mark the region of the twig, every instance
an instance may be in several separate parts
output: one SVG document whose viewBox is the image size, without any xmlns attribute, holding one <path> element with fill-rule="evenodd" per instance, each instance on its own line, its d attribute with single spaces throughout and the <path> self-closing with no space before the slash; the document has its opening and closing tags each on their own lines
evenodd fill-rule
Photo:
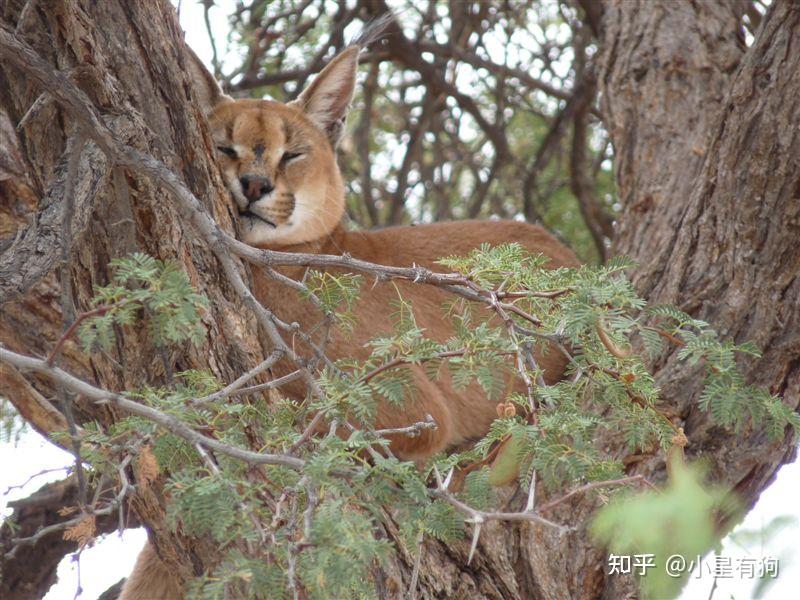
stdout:
<svg viewBox="0 0 800 600">
<path fill-rule="evenodd" d="M 76 563 L 77 577 L 76 590 L 72 600 L 77 600 L 83 592 L 81 581 L 81 565 L 80 560 L 82 553 L 83 547 L 79 547 L 77 553 L 73 556 L 72 560 Z"/>
<path fill-rule="evenodd" d="M 411 425 L 404 427 L 381 429 L 370 431 L 370 434 L 382 437 L 400 434 L 406 435 L 410 437 L 417 437 L 421 431 L 427 429 L 437 429 L 437 425 L 432 416 L 428 414 L 426 420 L 422 422 L 417 422 Z"/>
<path fill-rule="evenodd" d="M 554 299 L 564 295 L 573 291 L 571 288 L 564 288 L 564 289 L 549 291 L 536 291 L 530 290 L 507 292 L 498 290 L 495 292 L 498 298 L 509 298 L 513 299 L 522 298 L 535 298 Z"/>
<path fill-rule="evenodd" d="M 27 485 L 34 479 L 43 475 L 55 472 L 64 471 L 70 469 L 69 465 L 64 467 L 58 467 L 54 468 L 44 469 L 30 476 L 23 482 L 21 484 L 11 485 L 6 488 L 2 495 L 7 496 L 12 490 L 24 488 Z"/>
<path fill-rule="evenodd" d="M 368 426 L 366 430 L 360 430 L 354 426 L 348 421 L 344 422 L 345 427 L 353 433 L 361 431 L 368 435 L 374 432 L 373 428 Z M 383 458 L 371 445 L 366 447 L 367 453 L 371 456 L 373 460 L 379 460 Z M 384 452 L 388 454 L 389 458 L 394 456 L 387 444 L 384 448 Z M 335 421 L 334 421 L 329 435 L 335 435 Z"/>
<path fill-rule="evenodd" d="M 636 475 L 634 476 L 626 477 L 612 480 L 591 482 L 581 486 L 554 500 L 539 506 L 538 511 L 541 512 L 549 510 L 558 505 L 577 495 L 585 493 L 590 490 L 607 487 L 612 487 L 641 482 L 645 480 L 644 475 Z"/>
<path fill-rule="evenodd" d="M 51 351 L 47 358 L 47 363 L 52 366 L 58 357 L 62 349 L 65 342 L 73 336 L 76 330 L 82 322 L 90 318 L 104 315 L 111 310 L 119 307 L 125 304 L 128 300 L 124 299 L 119 302 L 101 306 L 91 310 L 79 314 L 67 329 L 63 333 Z"/>
<path fill-rule="evenodd" d="M 421 560 L 424 547 L 424 532 L 420 531 L 417 538 L 417 554 L 415 558 L 411 580 L 406 594 L 407 600 L 413 600 L 416 596 L 416 592 L 421 564 Z"/>
<path fill-rule="evenodd" d="M 15 556 L 19 548 L 35 544 L 44 537 L 54 532 L 66 529 L 83 521 L 89 516 L 96 516 L 109 515 L 121 505 L 123 500 L 134 486 L 124 485 L 119 493 L 107 505 L 102 508 L 98 509 L 85 505 L 81 507 L 81 513 L 72 519 L 38 529 L 33 535 L 22 538 L 15 538 L 10 541 L 13 547 L 9 552 L 5 554 L 5 558 L 9 560 Z M 130 456 L 127 456 L 117 468 L 122 471 L 129 464 Z M 101 492 L 101 486 L 98 486 L 98 492 Z"/>
<path fill-rule="evenodd" d="M 86 516 L 82 514 L 72 519 L 41 528 L 32 535 L 24 538 L 14 538 L 12 541 L 13 548 L 5 554 L 6 561 L 14 558 L 19 548 L 35 544 L 41 539 L 51 533 L 62 530 L 77 524 L 84 520 Z"/>
<path fill-rule="evenodd" d="M 259 392 L 260 391 L 276 388 L 295 380 L 301 377 L 301 373 L 298 369 L 288 374 L 279 378 L 266 383 L 240 389 L 231 393 L 230 396 L 236 396 Z"/>
<path fill-rule="evenodd" d="M 270 368 L 280 360 L 284 356 L 284 352 L 279 349 L 272 352 L 269 357 L 241 376 L 224 388 L 216 392 L 203 397 L 191 400 L 188 404 L 197 405 L 212 402 L 226 398 L 232 395 L 246 383 L 252 379 Z"/>
<path fill-rule="evenodd" d="M 507 313 L 495 294 L 493 293 L 490 298 L 490 305 L 502 320 L 506 327 L 510 337 L 514 342 L 516 348 L 517 364 L 517 370 L 522 378 L 526 388 L 526 396 L 528 401 L 532 419 L 536 419 L 537 410 L 533 385 L 525 365 L 525 357 L 523 353 L 523 349 L 517 337 L 514 322 Z M 540 386 L 544 386 L 545 384 L 537 369 L 538 382 Z"/>
<path fill-rule="evenodd" d="M 290 455 L 295 454 L 298 449 L 308 442 L 316 431 L 319 424 L 324 417 L 322 412 L 317 412 L 314 416 L 297 441 L 290 447 L 289 452 Z"/>
<path fill-rule="evenodd" d="M 367 383 L 372 379 L 383 372 L 392 368 L 408 364 L 433 360 L 444 359 L 453 357 L 464 356 L 467 352 L 466 348 L 461 350 L 444 351 L 433 356 L 417 360 L 413 360 L 402 357 L 398 357 L 387 362 L 377 367 L 364 375 L 359 379 L 358 383 Z"/>
</svg>

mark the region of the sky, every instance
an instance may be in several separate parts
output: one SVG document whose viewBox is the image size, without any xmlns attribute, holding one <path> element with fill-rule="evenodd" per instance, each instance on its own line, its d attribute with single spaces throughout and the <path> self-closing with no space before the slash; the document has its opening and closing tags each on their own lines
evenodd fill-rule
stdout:
<svg viewBox="0 0 800 600">
<path fill-rule="evenodd" d="M 743 559 L 779 559 L 779 575 L 761 597 L 779 600 L 800 596 L 800 556 L 794 552 L 800 525 L 800 463 L 783 466 L 772 486 L 764 491 L 758 503 L 731 535 L 722 542 L 722 556 L 736 566 Z M 74 555 L 67 555 L 59 566 L 58 581 L 46 596 L 46 600 L 92 600 L 130 572 L 146 538 L 145 530 L 135 529 L 107 535 L 79 554 L 78 561 Z M 34 432 L 29 432 L 16 446 L 11 443 L 0 444 L 0 515 L 8 516 L 7 501 L 26 497 L 47 482 L 62 479 L 65 471 L 73 462 L 70 455 L 56 447 Z M 210 64 L 211 50 L 204 23 L 202 6 L 192 0 L 172 1 L 180 7 L 180 18 L 188 43 L 206 63 Z M 703 567 L 690 578 L 680 598 L 684 600 L 708 598 L 715 581 L 708 568 L 728 564 L 709 555 L 702 560 Z M 755 597 L 758 580 L 724 576 L 716 578 L 716 588 L 713 598 L 744 600 Z M 224 39 L 228 30 L 224 14 L 234 5 L 232 0 L 217 1 L 220 7 L 211 8 L 211 22 L 217 40 Z M 794 524 L 786 527 L 768 540 L 760 533 L 766 524 L 779 515 L 794 519 Z M 13 486 L 20 486 L 33 474 L 60 467 L 65 470 L 46 473 L 19 487 L 6 491 Z M 731 575 L 738 575 L 738 569 L 734 568 Z M 82 593 L 78 595 L 79 579 Z"/>
</svg>

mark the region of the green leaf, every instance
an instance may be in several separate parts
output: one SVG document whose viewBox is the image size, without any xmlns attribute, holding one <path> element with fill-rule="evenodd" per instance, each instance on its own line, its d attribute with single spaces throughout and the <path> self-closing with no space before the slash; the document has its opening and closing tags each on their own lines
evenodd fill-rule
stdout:
<svg viewBox="0 0 800 600">
<path fill-rule="evenodd" d="M 601 543 L 607 546 L 612 553 L 619 555 L 653 554 L 655 567 L 649 569 L 641 581 L 644 588 L 652 598 L 673 597 L 681 589 L 682 579 L 668 576 L 665 567 L 668 556 L 678 554 L 689 560 L 708 551 L 717 540 L 715 524 L 720 512 L 730 516 L 738 509 L 730 500 L 726 490 L 702 487 L 698 472 L 676 464 L 671 481 L 665 490 L 644 492 L 631 496 L 618 497 L 598 512 L 591 525 L 591 534 Z"/>
</svg>

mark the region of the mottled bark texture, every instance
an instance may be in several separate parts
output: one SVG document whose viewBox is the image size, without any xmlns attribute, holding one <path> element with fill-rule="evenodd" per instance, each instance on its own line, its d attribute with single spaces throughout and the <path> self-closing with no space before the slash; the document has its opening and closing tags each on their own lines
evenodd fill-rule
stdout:
<svg viewBox="0 0 800 600">
<path fill-rule="evenodd" d="M 740 60 L 740 68 L 730 72 L 739 54 L 733 31 L 709 27 L 699 15 L 687 19 L 684 25 L 665 23 L 664 16 L 645 16 L 631 9 L 633 3 L 621 3 L 605 18 L 608 25 L 603 83 L 604 109 L 616 148 L 619 192 L 626 206 L 615 242 L 617 252 L 629 255 L 641 264 L 632 276 L 639 289 L 651 302 L 669 302 L 713 324 L 722 336 L 739 341 L 752 340 L 766 353 L 762 359 L 745 361 L 742 366 L 752 381 L 782 395 L 787 403 L 797 407 L 800 370 L 800 326 L 798 322 L 800 249 L 800 137 L 797 126 L 800 110 L 800 6 L 791 2 L 776 2 L 752 48 Z M 741 485 L 751 502 L 783 459 L 793 451 L 788 436 L 783 445 L 767 443 L 760 435 L 731 436 L 708 426 L 707 419 L 694 408 L 701 383 L 696 372 L 686 372 L 671 359 L 656 366 L 666 400 L 687 420 L 687 431 L 695 454 L 713 453 L 717 476 Z M 671 54 L 657 55 L 647 43 L 611 45 L 609 37 L 622 41 L 641 32 L 689 26 L 698 23 L 696 44 L 673 45 Z M 698 11 L 720 10 L 718 3 L 698 3 Z M 657 66 L 671 75 L 654 78 L 649 72 Z M 701 96 L 701 85 L 700 76 L 710 88 Z"/>
<path fill-rule="evenodd" d="M 602 109 L 615 149 L 618 192 L 624 206 L 614 245 L 616 253 L 629 255 L 641 265 L 631 274 L 638 289 L 652 303 L 672 303 L 694 316 L 710 322 L 725 339 L 755 342 L 764 352 L 764 358 L 743 360 L 741 366 L 749 381 L 778 394 L 795 410 L 800 402 L 800 158 L 800 6 L 795 2 L 774 2 L 751 48 L 745 51 L 737 24 L 737 12 L 722 2 L 623 2 L 607 3 L 603 23 Z M 763 433 L 749 429 L 737 435 L 716 426 L 696 407 L 702 384 L 702 371 L 678 364 L 674 351 L 653 364 L 666 406 L 682 420 L 689 442 L 687 457 L 704 459 L 711 468 L 711 477 L 736 489 L 746 506 L 752 506 L 781 465 L 795 457 L 795 444 L 789 431 L 781 442 L 771 442 Z M 635 472 L 659 472 L 658 460 L 647 460 Z"/>
<path fill-rule="evenodd" d="M 194 101 L 185 70 L 182 36 L 174 10 L 167 1 L 9 0 L 0 4 L 0 20 L 81 88 L 103 113 L 106 122 L 121 140 L 156 157 L 178 173 L 223 226 L 232 228 L 226 193 L 214 162 L 215 151 Z M 87 310 L 94 286 L 107 284 L 109 261 L 138 251 L 178 262 L 211 304 L 203 319 L 207 334 L 203 345 L 175 347 L 157 352 L 144 327 L 120 328 L 116 347 L 110 352 L 84 356 L 72 342 L 66 343 L 61 361 L 63 367 L 107 389 L 122 390 L 162 384 L 175 372 L 191 368 L 208 369 L 223 381 L 230 381 L 264 358 L 254 320 L 224 281 L 213 255 L 191 235 L 189 225 L 181 222 L 169 194 L 135 172 L 114 168 L 92 142 L 84 149 L 76 183 L 72 249 L 69 269 L 76 312 Z M 25 118 L 19 130 L 19 156 L 4 151 L 0 179 L 1 262 L 14 257 L 14 244 L 27 243 L 30 281 L 3 279 L 25 294 L 3 303 L 0 312 L 0 344 L 28 355 L 47 356 L 62 331 L 60 285 L 48 266 L 60 259 L 66 140 L 79 134 L 75 123 L 25 75 L 0 58 L 0 104 L 12 127 L 3 126 L 3 149 L 14 147 L 13 130 Z M 216 550 L 201 541 L 167 534 L 163 521 L 163 500 L 157 486 L 137 495 L 130 504 L 154 532 L 158 550 L 179 578 L 191 577 L 213 562 Z M 14 369 L 4 364 L 0 370 L 0 390 L 26 415 L 34 414 L 34 426 L 45 434 L 60 426 L 55 418 L 35 409 L 39 397 L 57 401 L 53 386 L 25 375 L 34 385 L 29 387 Z M 0 594 L 4 597 L 26 597 L 22 586 L 36 579 L 37 562 L 15 562 L 5 569 L 2 580 L 18 587 Z M 115 417 L 108 408 L 89 405 L 77 399 L 78 421 L 94 419 L 107 424 Z M 31 267 L 31 262 L 44 265 L 40 271 Z M 13 571 L 27 567 L 27 575 Z"/>
<path fill-rule="evenodd" d="M 724 2 L 626 1 L 590 4 L 589 19 L 603 55 L 598 73 L 603 113 L 615 146 L 618 187 L 623 209 L 614 250 L 631 256 L 642 265 L 632 275 L 641 292 L 653 302 L 670 301 L 715 325 L 725 336 L 756 341 L 765 352 L 765 358 L 742 365 L 750 380 L 783 395 L 784 401 L 797 407 L 800 363 L 798 257 L 800 132 L 797 127 L 800 96 L 800 11 L 793 2 L 775 2 L 753 47 L 745 51 L 737 12 Z M 39 1 L 18 24 L 22 1 L 5 2 L 1 17 L 91 95 L 120 136 L 175 168 L 225 227 L 231 224 L 209 145 L 181 69 L 180 34 L 167 2 L 114 0 Z M 71 271 L 78 310 L 86 308 L 92 285 L 106 282 L 108 260 L 138 250 L 179 261 L 210 300 L 207 343 L 197 350 L 176 349 L 159 358 L 142 331 L 121 331 L 120 343 L 110 355 L 84 358 L 68 347 L 64 366 L 116 391 L 163 381 L 172 369 L 207 368 L 228 382 L 262 355 L 252 321 L 221 279 L 215 260 L 189 236 L 171 206 L 170 198 L 135 173 L 98 167 L 92 213 L 84 232 L 74 242 Z M 474 559 L 468 566 L 469 540 L 448 546 L 425 539 L 417 592 L 420 598 L 618 598 L 636 595 L 633 581 L 604 576 L 605 551 L 592 545 L 582 528 L 596 506 L 591 497 L 578 497 L 553 509 L 551 518 L 580 527 L 564 538 L 535 524 L 485 524 Z M 713 426 L 695 409 L 701 373 L 680 368 L 671 353 L 653 365 L 664 391 L 665 409 L 680 417 L 690 439 L 689 456 L 709 459 L 715 478 L 736 486 L 750 505 L 793 450 L 788 434 L 781 444 L 748 430 L 737 436 Z M 2 306 L 0 341 L 14 350 L 45 356 L 61 329 L 57 282 L 48 275 L 22 298 Z M 21 131 L 21 157 L 41 212 L 62 199 L 52 190 L 72 126 L 55 106 L 46 106 Z M 202 542 L 168 534 L 163 523 L 163 499 L 156 492 L 135 498 L 132 506 L 153 530 L 159 551 L 179 578 L 186 578 L 214 563 L 215 550 Z M 382 534 L 394 541 L 397 551 L 376 578 L 380 597 L 401 598 L 411 579 L 416 548 L 403 547 L 389 513 Z M 0 101 L 15 126 L 40 94 L 19 71 L 0 69 Z M 630 463 L 630 472 L 663 479 L 663 457 L 646 456 Z M 3 214 L 25 214 L 13 201 L 30 202 L 23 193 L 16 198 L 1 196 Z M 95 407 L 83 405 L 84 417 L 107 421 L 114 417 Z M 32 402 L 18 381 L 14 393 L 18 403 Z M 38 393 L 52 398 L 53 389 L 34 381 Z M 623 454 L 616 440 L 605 441 L 611 453 Z M 519 492 L 508 501 L 518 507 L 524 500 Z"/>
</svg>

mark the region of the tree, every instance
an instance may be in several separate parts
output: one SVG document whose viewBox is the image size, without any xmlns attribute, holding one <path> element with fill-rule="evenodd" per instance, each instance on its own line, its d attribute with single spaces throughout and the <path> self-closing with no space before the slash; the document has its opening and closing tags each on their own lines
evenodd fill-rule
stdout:
<svg viewBox="0 0 800 600">
<path fill-rule="evenodd" d="M 601 255 L 609 232 L 586 156 L 586 126 L 597 76 L 603 120 L 614 149 L 615 178 L 622 207 L 612 248 L 637 260 L 633 281 L 647 300 L 674 304 L 737 342 L 756 341 L 764 356 L 741 363 L 747 382 L 770 389 L 794 412 L 798 405 L 797 248 L 793 243 L 798 207 L 798 56 L 789 49 L 800 32 L 800 11 L 791 2 L 775 2 L 758 27 L 749 3 L 581 3 L 578 14 L 559 6 L 574 27 L 577 53 L 571 92 L 548 90 L 565 102 L 549 122 L 525 180 L 533 185 L 560 142 L 565 122 L 572 121 L 571 188 Z M 202 234 L 207 224 L 178 187 L 181 179 L 228 232 L 232 227 L 210 144 L 183 72 L 179 31 L 171 8 L 162 3 L 77 2 L 69 6 L 9 2 L 4 10 L 0 41 L 4 51 L 0 102 L 20 136 L 20 159 L 4 169 L 13 176 L 2 180 L 2 210 L 14 223 L 39 199 L 35 224 L 4 245 L 0 265 L 3 278 L 0 341 L 6 350 L 48 357 L 78 310 L 87 310 L 94 286 L 109 283 L 109 260 L 138 250 L 175 260 L 209 301 L 206 342 L 190 352 L 153 351 L 149 332 L 120 327 L 114 354 L 85 356 L 68 340 L 57 358 L 64 369 L 108 389 L 134 389 L 191 368 L 210 370 L 222 381 L 231 381 L 266 358 L 245 286 L 247 268 Z M 387 512 L 379 536 L 392 542 L 388 561 L 375 577 L 381 595 L 398 596 L 415 576 L 419 596 L 560 597 L 565 589 L 589 598 L 636 593 L 633 580 L 604 576 L 605 553 L 585 535 L 585 525 L 598 504 L 598 497 L 579 493 L 552 507 L 551 518 L 580 527 L 567 535 L 527 523 L 495 521 L 485 523 L 472 564 L 469 540 L 446 543 L 424 538 L 425 560 L 415 569 L 414 550 L 401 541 L 400 527 Z M 384 212 L 369 198 L 374 183 L 362 169 L 360 209 L 371 224 L 400 221 L 412 166 L 435 191 L 421 203 L 440 207 L 436 217 L 457 214 L 454 201 L 438 198 L 436 164 L 413 156 L 422 149 L 413 138 L 429 126 L 446 138 L 448 119 L 464 118 L 441 98 L 450 98 L 483 129 L 494 149 L 488 178 L 473 164 L 477 212 L 482 215 L 483 197 L 504 198 L 503 180 L 521 180 L 520 171 L 509 173 L 511 137 L 503 128 L 503 110 L 488 122 L 473 101 L 447 86 L 448 56 L 420 63 L 420 51 L 458 53 L 459 60 L 485 61 L 473 48 L 429 42 L 438 14 L 432 9 L 420 16 L 421 35 L 413 40 L 390 28 L 387 49 L 373 55 L 363 103 L 375 92 L 378 59 L 396 61 L 422 75 L 431 94 L 418 118 L 409 117 L 409 156 L 397 170 L 398 185 Z M 676 347 L 651 364 L 662 391 L 661 411 L 682 425 L 690 440 L 686 454 L 711 459 L 713 480 L 732 486 L 750 506 L 781 464 L 794 456 L 794 436 L 787 430 L 780 442 L 770 442 L 763 431 L 723 429 L 696 407 L 702 392 L 702 373 L 679 360 Z M 0 372 L 7 396 L 31 425 L 47 435 L 93 420 L 107 426 L 120 417 L 119 400 L 102 407 L 59 390 L 46 379 L 25 377 L 6 363 Z M 176 536 L 166 528 L 160 487 L 143 485 L 130 501 L 137 515 L 152 529 L 163 559 L 186 580 L 217 559 L 217 550 L 207 539 Z M 42 593 L 49 581 L 32 577 L 20 558 L 4 564 L 3 598 Z M 260 73 L 256 66 L 268 56 L 249 56 L 239 88 L 303 80 L 310 75 L 279 64 L 274 73 L 292 73 L 292 78 Z M 503 23 L 500 8 L 483 14 L 461 13 L 451 6 L 452 32 L 467 40 L 488 20 Z M 627 473 L 658 482 L 666 477 L 662 452 L 628 456 Z M 332 45 L 342 45 L 344 27 L 362 10 L 373 16 L 385 8 L 380 2 L 338 11 Z M 262 25 L 266 4 L 256 2 L 248 13 L 253 27 Z M 749 49 L 743 42 L 742 16 L 758 32 Z M 461 138 L 452 145 L 468 160 L 479 160 Z M 589 29 L 596 37 L 600 60 L 587 56 Z M 619 439 L 607 438 L 612 454 L 626 454 Z M 369 135 L 370 119 L 359 120 L 355 135 Z M 534 202 L 520 205 L 527 218 L 535 217 Z M 526 86 L 542 83 L 508 72 Z M 61 442 L 71 449 L 78 447 L 74 437 Z M 251 53 L 270 46 L 253 43 Z M 157 157 L 169 170 L 146 159 Z M 310 67 L 317 71 L 324 53 Z"/>
</svg>

